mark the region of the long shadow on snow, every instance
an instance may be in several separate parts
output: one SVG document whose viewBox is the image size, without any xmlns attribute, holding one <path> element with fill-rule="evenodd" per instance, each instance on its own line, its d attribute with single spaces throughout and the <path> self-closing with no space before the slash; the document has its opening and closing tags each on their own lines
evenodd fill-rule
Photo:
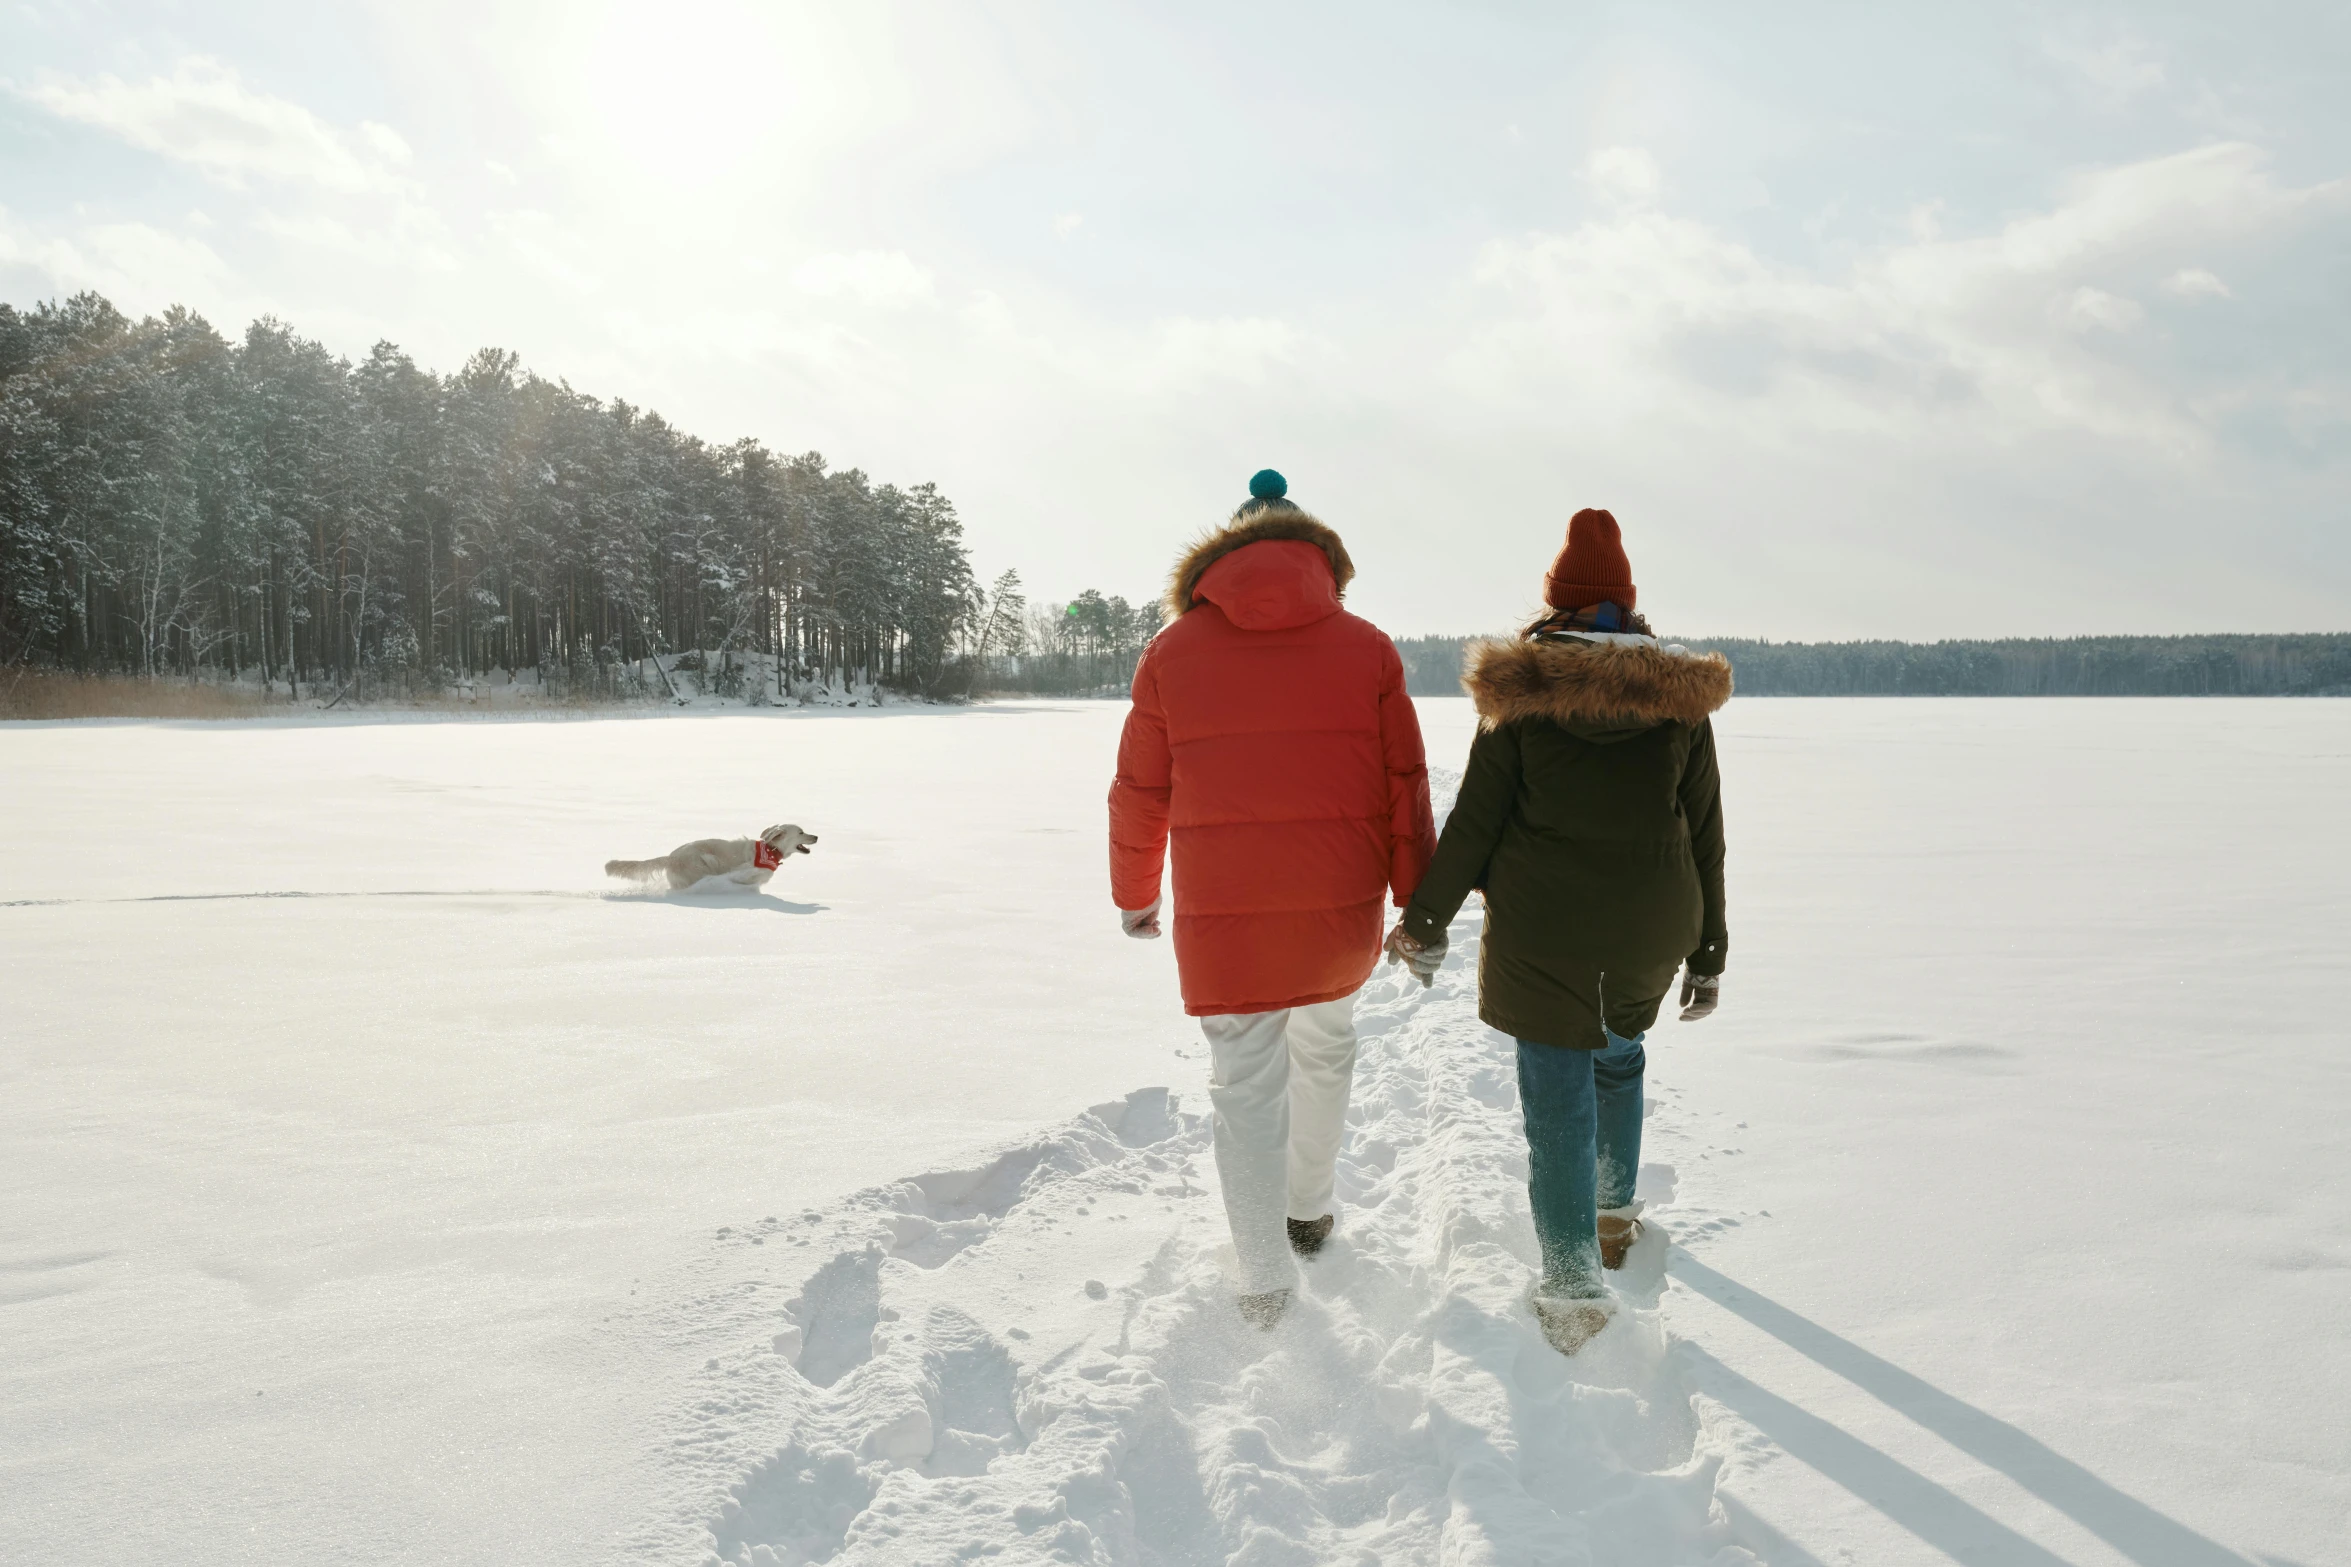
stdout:
<svg viewBox="0 0 2351 1567">
<path fill-rule="evenodd" d="M 1946 1392 L 1687 1255 L 1676 1251 L 1669 1266 L 1672 1276 L 2015 1482 L 2144 1567 L 2247 1567 L 2248 1559 L 2137 1500 L 2017 1427 Z M 2061 1559 L 1986 1515 L 1946 1489 L 1821 1419 L 1748 1381 L 1691 1345 L 1684 1351 L 1713 1371 L 1707 1389 L 1791 1453 L 1959 1560 L 2062 1567 Z"/>
<path fill-rule="evenodd" d="M 640 904 L 719 911 L 761 911 L 808 915 L 827 911 L 829 906 L 812 903 L 795 903 L 764 893 L 733 895 L 699 895 L 681 892 L 650 895 L 602 894 L 606 901 L 623 904 Z"/>
</svg>

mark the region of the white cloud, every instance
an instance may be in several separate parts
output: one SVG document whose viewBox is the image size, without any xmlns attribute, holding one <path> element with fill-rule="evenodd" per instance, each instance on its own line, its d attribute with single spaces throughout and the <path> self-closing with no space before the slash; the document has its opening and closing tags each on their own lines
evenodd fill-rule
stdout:
<svg viewBox="0 0 2351 1567">
<path fill-rule="evenodd" d="M 460 265 L 448 227 L 404 169 L 414 158 L 408 143 L 388 125 L 365 120 L 346 133 L 300 105 L 250 87 L 232 70 L 206 57 L 181 60 L 171 75 L 134 84 L 110 75 L 84 79 L 51 76 L 24 90 L 23 96 L 62 119 L 100 129 L 131 145 L 193 168 L 206 178 L 272 204 L 250 212 L 251 228 L 274 239 L 370 264 L 447 273 Z"/>
<path fill-rule="evenodd" d="M 39 291 L 63 293 L 92 289 L 107 294 L 128 311 L 151 309 L 185 297 L 191 289 L 217 288 L 229 280 L 229 271 L 218 254 L 200 240 L 137 222 L 103 223 L 69 227 L 28 223 L 0 208 L 0 275 L 14 271 L 32 275 Z"/>
<path fill-rule="evenodd" d="M 532 279 L 557 282 L 569 293 L 583 298 L 603 292 L 606 279 L 584 260 L 596 252 L 579 234 L 564 229 L 551 214 L 533 208 L 491 214 L 486 221 L 490 232 L 503 241 L 507 251 Z"/>
<path fill-rule="evenodd" d="M 261 212 L 253 220 L 253 226 L 262 233 L 298 245 L 334 253 L 358 262 L 401 266 L 421 271 L 452 272 L 460 269 L 459 257 L 447 246 L 436 222 L 422 209 L 404 206 L 392 214 L 389 228 L 355 226 L 332 214 L 318 211 Z"/>
<path fill-rule="evenodd" d="M 2133 300 L 2117 296 L 2099 288 L 2085 285 L 2076 289 L 2063 307 L 2062 318 L 2076 330 L 2126 331 L 2143 321 L 2145 313 L 2143 307 Z"/>
<path fill-rule="evenodd" d="M 2165 279 L 2162 286 L 2166 292 L 2182 298 L 2212 297 L 2231 298 L 2234 294 L 2227 284 L 2213 272 L 2203 268 L 2190 267 L 2181 269 Z"/>
<path fill-rule="evenodd" d="M 2125 31 L 2094 38 L 2079 28 L 2067 35 L 2046 35 L 2040 42 L 2046 56 L 2072 71 L 2087 95 L 2105 107 L 2116 108 L 2165 85 L 2168 75 L 2164 64 L 2146 40 Z"/>
<path fill-rule="evenodd" d="M 955 314 L 967 362 L 979 367 L 987 383 L 1050 385 L 1067 406 L 1094 414 L 1104 409 L 1133 406 L 1133 399 L 1192 399 L 1273 384 L 1274 373 L 1291 371 L 1314 348 L 1327 358 L 1331 345 L 1314 344 L 1294 325 L 1275 317 L 1171 316 L 1124 327 L 1022 311 L 993 291 L 975 290 Z"/>
<path fill-rule="evenodd" d="M 1146 349 L 1138 357 L 1132 380 L 1138 386 L 1200 387 L 1224 380 L 1262 385 L 1272 373 L 1292 366 L 1307 345 L 1303 333 L 1277 318 L 1184 318 L 1170 318 L 1152 324 Z"/>
<path fill-rule="evenodd" d="M 1729 420 L 1748 431 L 1869 430 L 1907 440 L 2001 440 L 2032 432 L 2087 431 L 2182 452 L 2205 440 L 2193 387 L 2108 346 L 2143 318 L 2143 308 L 2114 287 L 2210 246 L 2216 231 L 2252 243 L 2316 209 L 2344 210 L 2351 192 L 2342 181 L 2298 190 L 2276 184 L 2257 148 L 2225 144 L 2088 174 L 2055 206 L 1975 237 L 1946 237 L 1928 223 L 1830 273 L 1767 260 L 1713 226 L 1657 210 L 1621 210 L 1568 232 L 1489 243 L 1476 266 L 1478 325 L 1456 362 L 1457 373 L 1510 399 L 1609 427 L 1657 417 Z"/>
<path fill-rule="evenodd" d="M 22 91 L 24 97 L 62 119 L 104 130 L 133 146 L 194 167 L 217 180 L 239 187 L 254 179 L 310 185 L 334 191 L 357 193 L 393 189 L 399 182 L 394 170 L 409 160 L 408 145 L 390 128 L 369 121 L 348 136 L 296 103 L 249 88 L 230 68 L 205 57 L 183 59 L 171 75 L 131 84 L 109 74 L 88 79 L 49 77 Z"/>
<path fill-rule="evenodd" d="M 412 160 L 412 154 L 407 142 L 389 127 L 375 121 L 362 121 L 359 127 L 358 138 L 384 162 L 404 166 Z"/>
<path fill-rule="evenodd" d="M 1052 227 L 1055 238 L 1065 240 L 1071 238 L 1082 227 L 1084 220 L 1082 214 L 1073 211 L 1062 214 L 1055 218 Z"/>
<path fill-rule="evenodd" d="M 930 273 L 900 251 L 866 251 L 817 255 L 800 264 L 792 274 L 793 282 L 802 292 L 821 298 L 847 298 L 871 305 L 902 306 L 929 301 L 935 291 Z"/>
<path fill-rule="evenodd" d="M 1662 187 L 1662 173 L 1656 161 L 1646 150 L 1635 147 L 1611 147 L 1595 152 L 1587 161 L 1584 173 L 1587 182 L 1601 199 L 1613 205 L 1628 206 L 1645 204 L 1656 200 Z"/>
</svg>

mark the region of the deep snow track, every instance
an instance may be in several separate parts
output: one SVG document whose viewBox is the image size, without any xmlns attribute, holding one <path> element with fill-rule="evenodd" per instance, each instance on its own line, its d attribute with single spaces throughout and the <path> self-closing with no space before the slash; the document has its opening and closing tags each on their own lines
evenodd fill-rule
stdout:
<svg viewBox="0 0 2351 1567">
<path fill-rule="evenodd" d="M 709 1360 L 704 1398 L 677 1435 L 678 1455 L 702 1480 L 706 1560 L 740 1564 L 1016 1562 L 1159 1563 L 1749 1563 L 1713 1495 L 1723 1445 L 1655 1316 L 1669 1226 L 1710 1220 L 1675 1212 L 1670 1166 L 1642 1170 L 1654 1221 L 1619 1283 L 1627 1310 L 1572 1362 L 1546 1347 L 1525 1305 L 1534 1257 L 1511 1045 L 1474 1018 L 1475 916 L 1454 928 L 1455 958 L 1429 992 L 1386 970 L 1365 988 L 1356 1011 L 1363 1043 L 1339 1177 L 1341 1225 L 1287 1319 L 1268 1335 L 1237 1319 L 1205 1118 L 1161 1088 L 1101 1107 L 972 1171 L 925 1175 L 861 1194 L 835 1211 L 769 1219 L 721 1238 L 771 1264 L 696 1303 L 737 1329 L 737 1349 Z M 1651 1105 L 1651 1152 L 1680 1140 L 1669 1100 Z"/>
</svg>

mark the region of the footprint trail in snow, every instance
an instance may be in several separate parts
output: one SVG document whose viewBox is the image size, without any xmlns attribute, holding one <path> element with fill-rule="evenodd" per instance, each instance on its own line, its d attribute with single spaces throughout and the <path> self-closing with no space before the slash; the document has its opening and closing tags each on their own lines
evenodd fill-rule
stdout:
<svg viewBox="0 0 2351 1567">
<path fill-rule="evenodd" d="M 1382 969 L 1359 998 L 1360 1058 L 1339 1172 L 1340 1225 L 1287 1317 L 1269 1334 L 1238 1319 L 1206 1117 L 1167 1089 L 1138 1090 L 968 1171 L 925 1174 L 792 1219 L 771 1218 L 721 1237 L 767 1265 L 698 1302 L 704 1332 L 733 1337 L 702 1373 L 703 1397 L 675 1439 L 702 1514 L 676 1518 L 664 1555 L 695 1527 L 705 1561 L 751 1567 L 972 1561 L 1122 1563 L 1751 1563 L 1714 1498 L 1717 1473 L 1737 1434 L 1715 1428 L 1657 1317 L 1669 1225 L 1689 1233 L 1727 1222 L 1676 1209 L 1670 1166 L 1643 1168 L 1652 1224 L 1617 1282 L 1625 1310 L 1573 1361 L 1544 1344 L 1525 1302 L 1535 1272 L 1512 1044 L 1475 1019 L 1475 916 L 1454 927 L 1455 957 L 1430 991 Z M 1650 1144 L 1680 1143 L 1678 1107 L 1652 1089 Z"/>
</svg>

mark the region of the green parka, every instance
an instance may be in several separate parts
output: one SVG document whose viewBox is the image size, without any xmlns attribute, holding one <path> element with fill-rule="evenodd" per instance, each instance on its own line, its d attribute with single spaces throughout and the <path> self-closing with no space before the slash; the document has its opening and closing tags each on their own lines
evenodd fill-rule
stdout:
<svg viewBox="0 0 2351 1567">
<path fill-rule="evenodd" d="M 1640 638 L 1613 641 L 1554 634 L 1473 644 L 1464 684 L 1481 719 L 1456 804 L 1403 922 L 1407 936 L 1425 943 L 1440 938 L 1470 891 L 1482 888 L 1487 912 L 1480 950 L 1480 1018 L 1513 1037 L 1558 1046 L 1598 1050 L 1606 1044 L 1601 1024 L 1627 1038 L 1648 1029 L 1683 963 L 1699 974 L 1720 974 L 1727 952 L 1723 878 L 1724 838 L 1711 714 L 1732 694 L 1731 666 L 1718 655 L 1695 656 Z"/>
</svg>

